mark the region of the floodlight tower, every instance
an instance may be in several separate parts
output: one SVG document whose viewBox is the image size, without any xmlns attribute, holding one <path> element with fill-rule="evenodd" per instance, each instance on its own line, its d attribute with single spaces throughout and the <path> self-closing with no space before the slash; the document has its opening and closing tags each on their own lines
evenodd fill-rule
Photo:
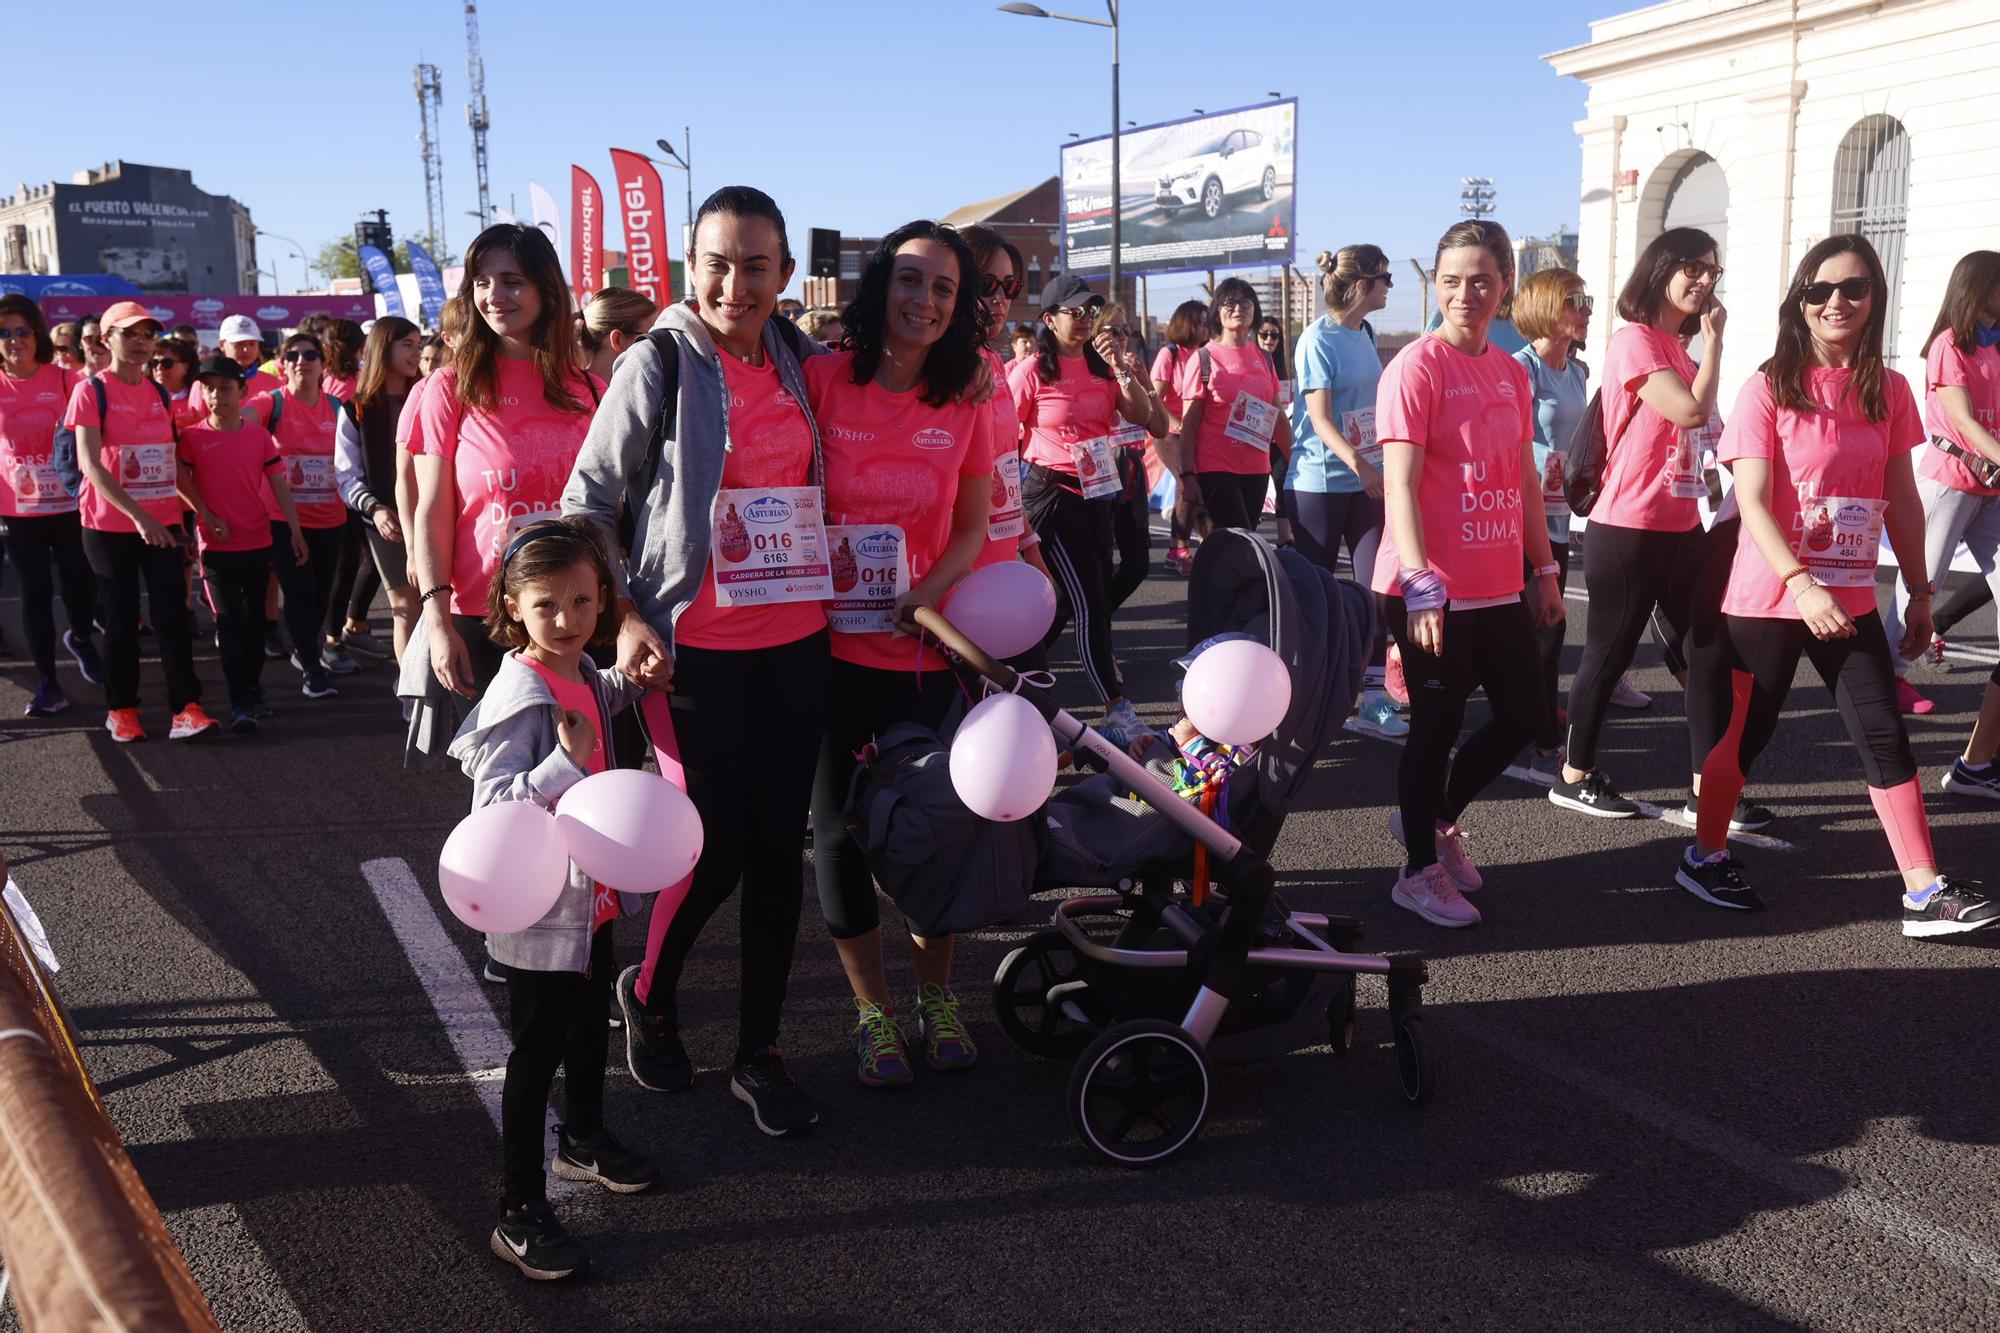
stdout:
<svg viewBox="0 0 2000 1333">
<path fill-rule="evenodd" d="M 1497 192 L 1490 178 L 1470 176 L 1461 178 L 1460 212 L 1476 219 L 1482 218 L 1496 211 L 1495 199 Z"/>
<path fill-rule="evenodd" d="M 478 25 L 475 0 L 466 0 L 465 9 L 468 52 L 468 81 L 467 121 L 473 136 L 479 222 L 482 228 L 490 224 L 491 214 L 488 167 L 487 132 L 490 126 L 484 87 L 484 68 L 479 46 Z"/>
<path fill-rule="evenodd" d="M 442 188 L 442 141 L 439 120 L 441 109 L 441 71 L 437 65 L 421 63 L 415 67 L 414 80 L 420 111 L 420 144 L 424 169 L 428 236 L 441 252 L 445 249 L 444 221 L 445 217 Z"/>
</svg>

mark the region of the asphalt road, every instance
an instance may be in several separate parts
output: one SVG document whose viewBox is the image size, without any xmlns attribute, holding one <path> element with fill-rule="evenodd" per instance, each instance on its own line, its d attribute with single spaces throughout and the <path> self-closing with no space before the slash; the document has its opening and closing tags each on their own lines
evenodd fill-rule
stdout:
<svg viewBox="0 0 2000 1333">
<path fill-rule="evenodd" d="M 1343 738 L 1293 812 L 1276 857 L 1284 893 L 1299 907 L 1365 916 L 1372 948 L 1426 953 L 1441 1091 L 1419 1111 L 1398 1097 L 1380 989 L 1363 985 L 1359 1047 L 1342 1059 L 1321 1048 L 1218 1074 L 1217 1106 L 1201 1141 L 1170 1167 L 1140 1174 L 1102 1167 L 1074 1139 L 1060 1103 L 1068 1069 L 1018 1052 L 991 1021 L 985 983 L 1019 930 L 965 938 L 959 976 L 984 1054 L 977 1070 L 883 1093 L 852 1079 L 846 991 L 809 895 L 785 1036 L 790 1064 L 817 1092 L 825 1123 L 799 1141 L 766 1140 L 725 1090 L 734 1014 L 734 920 L 721 913 L 689 968 L 682 1013 L 701 1082 L 686 1096 L 644 1094 L 617 1068 L 608 1090 L 611 1125 L 664 1164 L 666 1186 L 650 1196 L 562 1195 L 557 1205 L 592 1249 L 597 1271 L 577 1284 L 534 1286 L 485 1252 L 499 1187 L 490 1069 L 505 1054 L 471 969 L 476 937 L 432 908 L 436 852 L 468 800 L 463 778 L 402 771 L 387 667 L 370 665 L 321 704 L 291 694 L 292 672 L 271 665 L 281 715 L 254 739 L 115 747 L 83 706 L 53 721 L 20 719 L 32 679 L 13 658 L 0 664 L 0 841 L 62 955 L 61 990 L 121 1132 L 225 1326 L 232 1329 L 885 1328 L 1991 1328 L 2000 1323 L 2000 1078 L 1992 1055 L 2000 938 L 1922 945 L 1897 933 L 1893 865 L 1828 697 L 1807 670 L 1754 786 L 1790 847 L 1744 849 L 1769 912 L 1726 914 L 1669 886 L 1684 832 L 1650 820 L 1610 823 L 1557 812 L 1531 784 L 1503 777 L 1467 817 L 1471 849 L 1489 876 L 1478 930 L 1437 930 L 1389 904 L 1394 748 L 1378 739 Z M 1917 669 L 1939 711 L 1913 724 L 1944 862 L 1976 877 L 2000 858 L 1993 810 L 1934 792 L 1970 725 L 1988 665 Z M 1604 762 L 1628 793 L 1673 806 L 1685 780 L 1679 694 L 1647 646 L 1639 679 L 1656 704 L 1611 726 Z M 1147 715 L 1164 722 L 1182 584 L 1159 571 L 1116 627 Z M 423 885 L 390 911 L 399 858 Z M 1992 612 L 1960 630 L 1960 642 L 1993 645 Z M 147 667 L 148 721 L 162 730 L 156 668 Z M 8 597 L 0 622 L 19 651 L 18 605 Z M 1571 668 L 1589 608 L 1572 601 Z M 891 947 L 892 976 L 908 980 L 907 951 Z"/>
</svg>

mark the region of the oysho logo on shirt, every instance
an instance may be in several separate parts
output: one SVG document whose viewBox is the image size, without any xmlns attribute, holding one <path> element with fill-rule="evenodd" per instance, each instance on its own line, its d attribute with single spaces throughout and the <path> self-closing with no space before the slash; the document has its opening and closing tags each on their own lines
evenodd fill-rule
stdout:
<svg viewBox="0 0 2000 1333">
<path fill-rule="evenodd" d="M 749 521 L 764 524 L 774 524 L 786 522 L 792 517 L 793 509 L 790 503 L 778 496 L 763 496 L 751 501 L 743 510 L 743 517 Z"/>
<path fill-rule="evenodd" d="M 1447 402 L 1455 398 L 1467 395 L 1476 395 L 1479 391 L 1477 386 L 1469 385 L 1447 386 L 1442 397 Z"/>
<path fill-rule="evenodd" d="M 44 403 L 54 403 L 62 401 L 62 395 L 54 391 L 41 391 L 36 394 L 35 402 Z"/>
<path fill-rule="evenodd" d="M 939 427 L 930 427 L 916 432 L 911 438 L 916 448 L 938 451 L 951 449 L 956 445 L 955 436 L 949 431 Z"/>
<path fill-rule="evenodd" d="M 848 443 L 865 443 L 874 441 L 876 437 L 873 432 L 835 425 L 824 427 L 824 432 L 829 438 Z"/>
</svg>

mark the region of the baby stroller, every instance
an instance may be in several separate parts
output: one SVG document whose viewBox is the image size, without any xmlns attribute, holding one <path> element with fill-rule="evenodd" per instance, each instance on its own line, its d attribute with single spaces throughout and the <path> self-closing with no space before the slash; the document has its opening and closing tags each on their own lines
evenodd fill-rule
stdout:
<svg viewBox="0 0 2000 1333">
<path fill-rule="evenodd" d="M 1209 1112 L 1211 1063 L 1248 1063 L 1327 1040 L 1338 1055 L 1353 1044 L 1358 973 L 1385 977 L 1401 1090 L 1412 1105 L 1428 1100 L 1434 1082 L 1421 1017 L 1422 960 L 1349 953 L 1363 933 L 1359 920 L 1291 911 L 1276 897 L 1269 856 L 1292 798 L 1352 710 L 1375 622 L 1370 594 L 1245 531 L 1224 528 L 1202 543 L 1191 574 L 1188 631 L 1191 645 L 1219 633 L 1246 632 L 1275 649 L 1292 675 L 1292 704 L 1277 731 L 1228 777 L 1213 820 L 1180 798 L 1160 777 L 973 647 L 932 611 L 918 612 L 918 621 L 996 686 L 1018 691 L 1048 718 L 1058 744 L 1103 771 L 1052 798 L 1043 812 L 1051 842 L 1037 869 L 1040 889 L 1099 887 L 1110 892 L 1066 898 L 1049 926 L 1007 955 L 995 978 L 997 1020 L 1015 1042 L 1038 1056 L 1075 1059 L 1067 1099 L 1072 1124 L 1086 1145 L 1111 1162 L 1134 1167 L 1161 1164 L 1194 1142 Z M 1195 880 L 1198 845 L 1215 881 L 1203 902 L 1185 883 Z"/>
</svg>

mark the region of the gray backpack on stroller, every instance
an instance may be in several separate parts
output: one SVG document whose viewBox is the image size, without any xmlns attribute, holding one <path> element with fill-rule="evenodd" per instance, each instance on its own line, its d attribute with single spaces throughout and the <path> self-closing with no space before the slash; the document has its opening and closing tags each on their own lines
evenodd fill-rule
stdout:
<svg viewBox="0 0 2000 1333">
<path fill-rule="evenodd" d="M 948 746 L 930 729 L 906 723 L 886 730 L 857 766 L 845 808 L 847 822 L 867 856 L 871 871 L 917 934 L 928 937 L 953 934 L 994 924 L 1027 911 L 1042 848 L 1040 816 L 1004 824 L 979 818 L 960 801 L 950 779 Z"/>
</svg>

